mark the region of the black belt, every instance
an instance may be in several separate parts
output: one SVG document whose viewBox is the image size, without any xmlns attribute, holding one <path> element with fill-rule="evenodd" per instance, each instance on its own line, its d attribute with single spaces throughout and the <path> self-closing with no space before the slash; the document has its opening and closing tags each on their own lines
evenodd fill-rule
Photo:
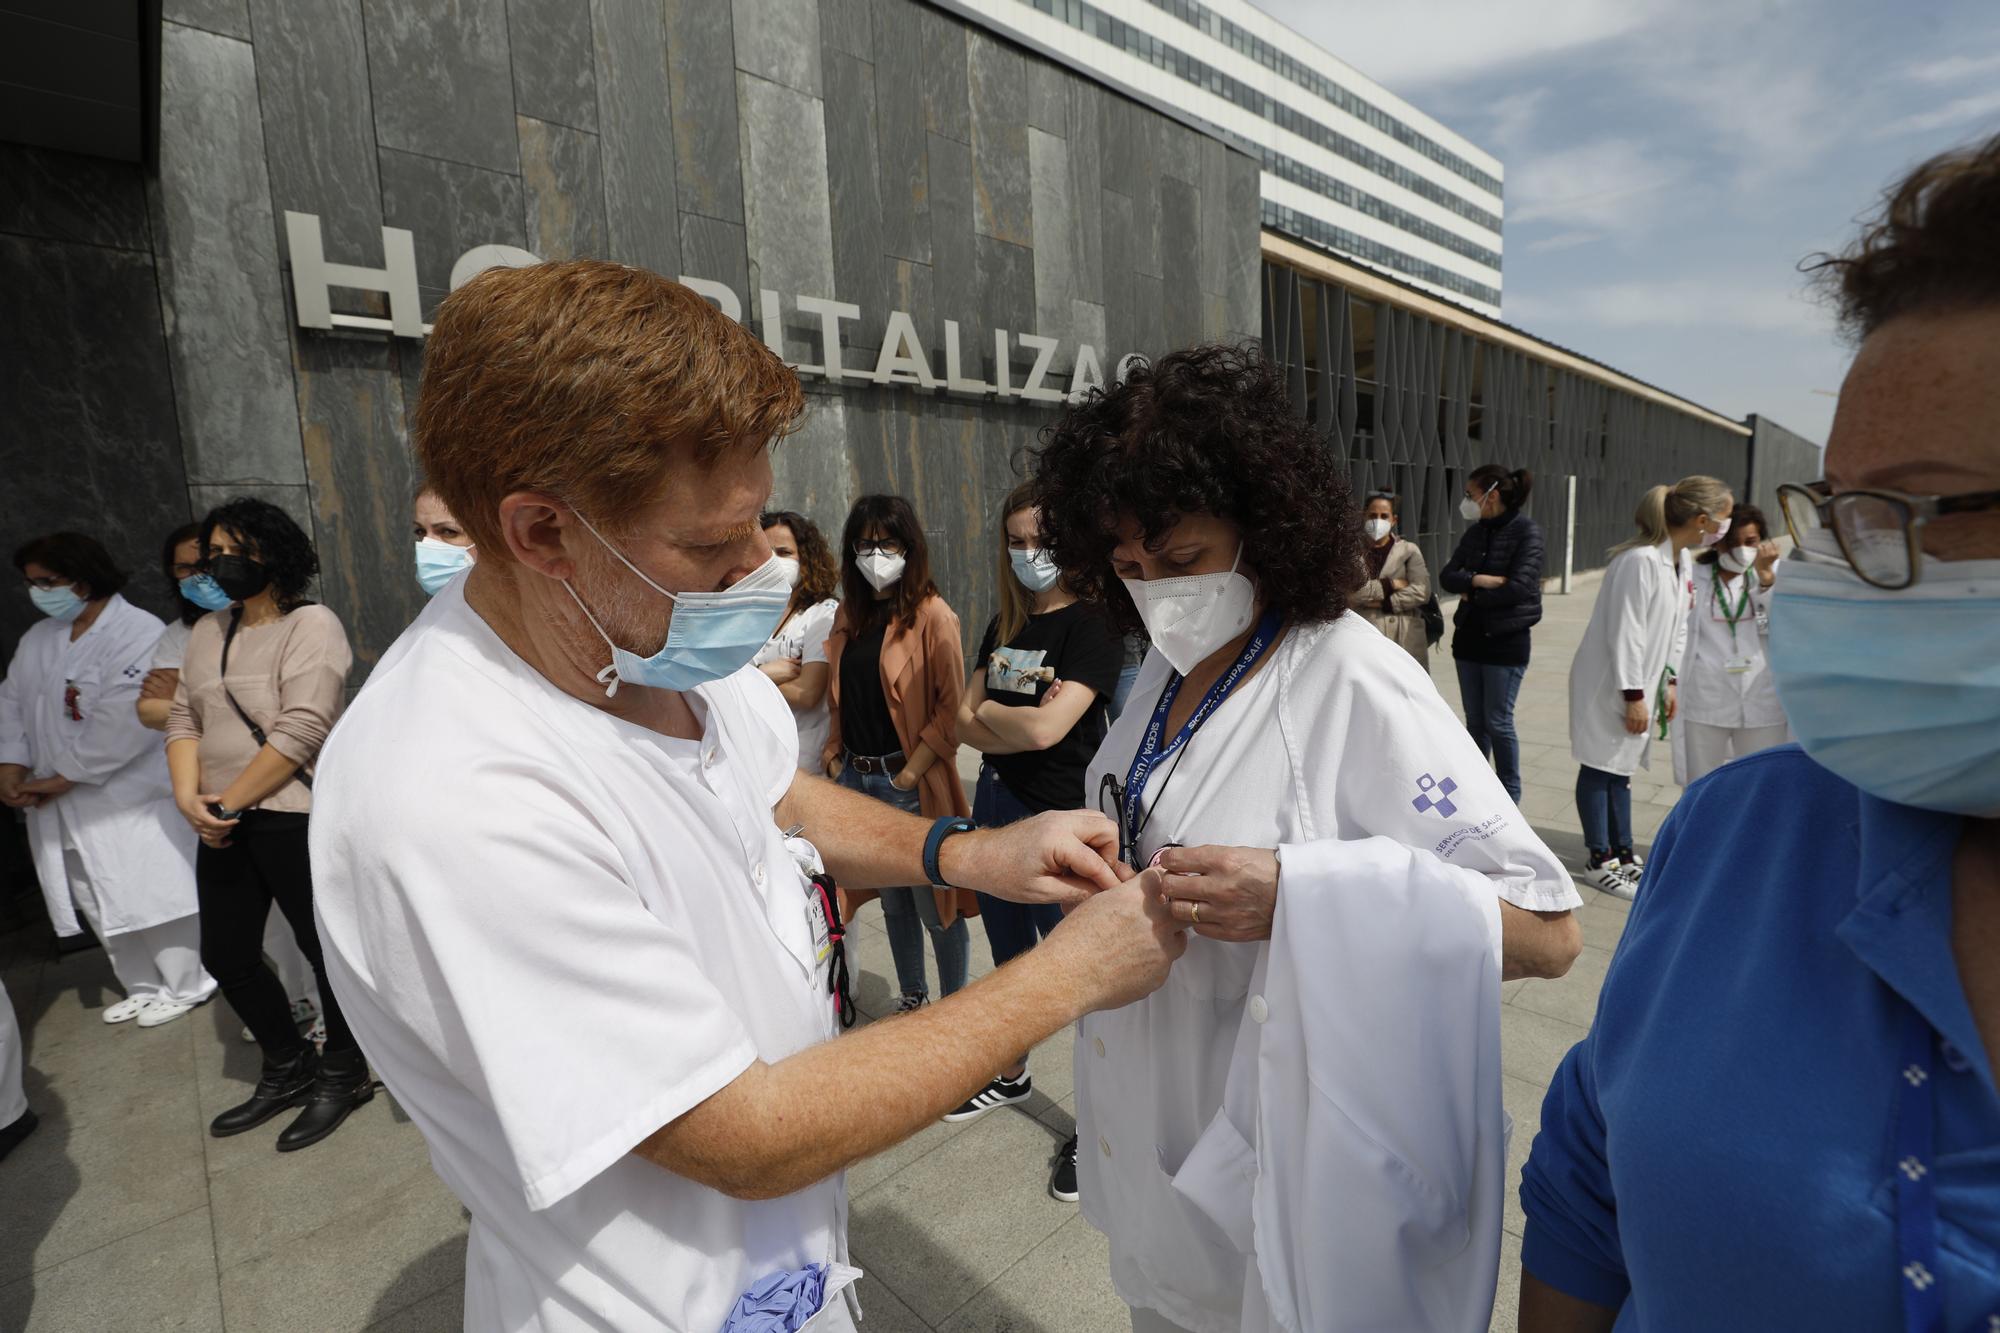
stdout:
<svg viewBox="0 0 2000 1333">
<path fill-rule="evenodd" d="M 904 757 L 901 751 L 886 755 L 870 757 L 847 753 L 845 760 L 848 767 L 861 774 L 893 774 L 902 770 Z"/>
</svg>

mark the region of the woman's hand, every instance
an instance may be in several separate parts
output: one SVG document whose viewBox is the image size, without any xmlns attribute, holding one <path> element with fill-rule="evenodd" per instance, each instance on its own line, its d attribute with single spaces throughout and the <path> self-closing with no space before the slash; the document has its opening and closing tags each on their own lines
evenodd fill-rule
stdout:
<svg viewBox="0 0 2000 1333">
<path fill-rule="evenodd" d="M 1633 735 L 1643 735 L 1647 731 L 1649 723 L 1649 713 L 1645 700 L 1626 700 L 1624 708 L 1624 725 L 1627 732 Z"/>
<path fill-rule="evenodd" d="M 30 771 L 26 766 L 15 764 L 0 764 L 0 806 L 18 809 L 29 809 L 38 807 L 42 802 L 42 798 L 24 792 L 23 788 L 30 779 Z"/>
<path fill-rule="evenodd" d="M 188 799 L 176 801 L 180 812 L 194 830 L 202 843 L 211 847 L 228 846 L 230 834 L 237 824 L 237 820 L 219 820 L 210 813 L 208 806 L 221 803 L 216 795 L 200 794 Z"/>
<path fill-rule="evenodd" d="M 1774 566 L 1780 558 L 1780 548 L 1774 540 L 1765 540 L 1759 545 L 1754 567 L 1762 584 L 1769 586 L 1774 580 Z"/>
<path fill-rule="evenodd" d="M 779 658 L 763 664 L 759 668 L 774 684 L 783 685 L 797 681 L 802 671 L 802 663 L 799 659 Z"/>
<path fill-rule="evenodd" d="M 1037 703 L 1037 707 L 1046 707 L 1055 701 L 1063 688 L 1064 683 L 1060 678 L 1052 682 L 1043 696 Z"/>
<path fill-rule="evenodd" d="M 822 767 L 825 774 L 830 780 L 838 780 L 844 768 L 843 758 L 837 753 L 830 753 L 824 758 Z"/>
<path fill-rule="evenodd" d="M 1168 873 L 1164 888 L 1174 920 L 1209 938 L 1233 942 L 1270 940 L 1279 886 L 1280 866 L 1274 850 L 1215 846 L 1193 848 L 1169 848 L 1156 857 L 1156 864 Z"/>
<path fill-rule="evenodd" d="M 47 777 L 33 780 L 20 784 L 19 793 L 24 796 L 36 797 L 42 802 L 65 795 L 75 787 L 75 782 L 57 774 Z"/>
<path fill-rule="evenodd" d="M 172 700 L 176 693 L 178 683 L 179 673 L 178 669 L 161 668 L 149 671 L 142 683 L 139 697 L 143 700 Z"/>
<path fill-rule="evenodd" d="M 915 790 L 918 784 L 918 778 L 906 767 L 891 777 L 891 784 L 896 790 L 904 792 L 911 792 Z"/>
<path fill-rule="evenodd" d="M 1667 686 L 1666 719 L 1671 722 L 1676 717 L 1678 704 L 1677 695 L 1677 683 L 1669 682 Z"/>
<path fill-rule="evenodd" d="M 1504 587 L 1508 581 L 1504 576 L 1489 574 L 1478 574 L 1471 577 L 1471 584 L 1476 589 L 1491 589 Z"/>
<path fill-rule="evenodd" d="M 1390 578 L 1385 585 L 1387 591 L 1392 594 L 1406 589 L 1409 585 L 1407 580 L 1399 578 Z"/>
</svg>

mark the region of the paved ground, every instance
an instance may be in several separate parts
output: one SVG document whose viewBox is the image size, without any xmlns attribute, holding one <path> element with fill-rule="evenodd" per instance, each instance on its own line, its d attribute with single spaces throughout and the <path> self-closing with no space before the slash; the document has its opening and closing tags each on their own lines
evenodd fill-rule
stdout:
<svg viewBox="0 0 2000 1333">
<path fill-rule="evenodd" d="M 0 1329 L 17 1332 L 89 1330 L 393 1330 L 428 1333 L 460 1327 L 464 1213 L 431 1173 L 420 1136 L 387 1096 L 380 1096 L 331 1139 L 298 1155 L 271 1151 L 280 1123 L 227 1141 L 206 1137 L 207 1119 L 248 1094 L 258 1062 L 221 1002 L 158 1030 L 103 1026 L 97 1012 L 114 998 L 100 950 L 56 960 L 44 926 L 0 933 L 0 971 L 28 1036 L 28 1091 L 43 1127 L 0 1167 Z M 1130 1327 L 1107 1281 L 1105 1241 L 1044 1191 L 1048 1160 L 1073 1126 L 1068 1034 L 1035 1052 L 1035 1101 L 961 1127 L 938 1125 L 851 1173 L 852 1235 L 871 1333 L 942 1329 L 972 1333 L 1109 1333 Z M 1562 1054 L 1585 1032 L 1606 967 L 1625 920 L 1624 905 L 1585 890 L 1585 953 L 1565 980 L 1508 984 L 1503 1015 L 1506 1102 L 1517 1123 L 1510 1178 L 1525 1158 L 1545 1086 Z M 1519 706 L 1528 814 L 1559 854 L 1574 859 L 1582 846 L 1569 793 L 1575 769 L 1567 754 L 1565 684 L 1568 659 L 1590 611 L 1594 580 L 1570 598 L 1552 597 Z M 867 907 L 857 921 L 859 1004 L 879 1015 L 890 1001 L 889 957 L 877 907 Z M 1512 1331 L 1520 1215 L 1510 1197 L 1496 1329 Z M 1677 790 L 1635 780 L 1635 832 L 1649 840 Z M 1449 659 L 1434 663 L 1439 689 L 1457 706 Z M 982 932 L 973 930 L 975 973 L 990 965 Z"/>
</svg>

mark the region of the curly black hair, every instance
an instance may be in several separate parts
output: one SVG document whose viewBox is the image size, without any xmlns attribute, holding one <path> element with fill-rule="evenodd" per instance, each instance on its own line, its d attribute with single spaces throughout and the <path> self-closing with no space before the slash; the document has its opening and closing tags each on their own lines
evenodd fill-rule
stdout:
<svg viewBox="0 0 2000 1333">
<path fill-rule="evenodd" d="M 1956 310 L 2000 302 L 2000 140 L 2000 134 L 1984 141 L 1942 153 L 1920 165 L 1885 191 L 1880 210 L 1866 221 L 1857 239 L 1840 255 L 1817 254 L 1801 265 L 1817 275 L 1834 302 L 1844 331 L 1857 342 L 1894 317 L 1919 310 Z"/>
<path fill-rule="evenodd" d="M 1352 489 L 1339 460 L 1290 403 L 1281 372 L 1256 345 L 1201 345 L 1172 353 L 1149 365 L 1136 362 L 1121 383 L 1094 390 L 1045 429 L 1033 457 L 1033 477 L 1044 543 L 1079 598 L 1101 601 L 1124 631 L 1144 628 L 1110 565 L 1120 522 L 1136 519 L 1149 545 L 1165 537 L 1182 515 L 1204 513 L 1231 521 L 1243 531 L 1243 564 L 1254 573 L 1263 602 L 1294 622 L 1326 621 L 1339 616 L 1363 580 L 1363 531 Z"/>
<path fill-rule="evenodd" d="M 222 527 L 235 536 L 246 554 L 266 566 L 274 599 L 281 610 L 289 611 L 310 601 L 306 594 L 319 566 L 312 540 L 282 508 L 256 497 L 238 496 L 210 510 L 200 523 L 200 545 L 206 561 L 214 530 Z"/>
</svg>

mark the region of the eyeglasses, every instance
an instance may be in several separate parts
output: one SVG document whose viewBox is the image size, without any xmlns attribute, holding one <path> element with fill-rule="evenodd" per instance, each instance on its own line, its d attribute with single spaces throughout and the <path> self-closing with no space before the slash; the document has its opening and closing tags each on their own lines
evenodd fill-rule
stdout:
<svg viewBox="0 0 2000 1333">
<path fill-rule="evenodd" d="M 1952 514 L 2000 510 L 2000 490 L 1951 496 L 1915 495 L 1884 489 L 1858 489 L 1833 493 L 1827 482 L 1782 485 L 1777 490 L 1788 532 L 1799 546 L 1812 546 L 1807 538 L 1830 528 L 1843 558 L 1866 583 L 1887 590 L 1904 590 L 1917 582 L 1921 571 L 1921 529 L 1929 520 Z"/>
<path fill-rule="evenodd" d="M 34 589 L 46 591 L 72 586 L 72 579 L 60 576 L 46 576 L 42 577 L 24 577 L 25 585 Z"/>
<path fill-rule="evenodd" d="M 878 554 L 893 556 L 903 555 L 905 551 L 904 544 L 895 539 L 859 540 L 854 547 L 854 553 L 857 557 Z"/>
</svg>

